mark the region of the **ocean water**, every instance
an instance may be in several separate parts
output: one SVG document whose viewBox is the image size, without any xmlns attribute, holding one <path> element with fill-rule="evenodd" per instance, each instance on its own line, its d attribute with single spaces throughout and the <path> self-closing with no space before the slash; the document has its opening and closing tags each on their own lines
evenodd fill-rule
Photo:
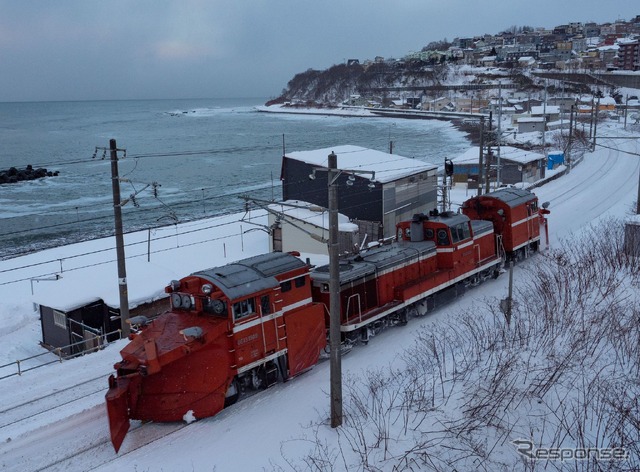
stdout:
<svg viewBox="0 0 640 472">
<path fill-rule="evenodd" d="M 92 157 L 96 147 L 109 148 L 109 139 L 116 139 L 118 148 L 126 149 L 126 158 L 119 152 L 122 199 L 135 193 L 136 199 L 123 207 L 124 231 L 131 231 L 242 210 L 245 202 L 239 196 L 244 194 L 263 199 L 281 199 L 279 176 L 283 147 L 289 152 L 315 149 L 347 144 L 387 151 L 392 140 L 394 153 L 440 165 L 444 159 L 454 157 L 467 149 L 470 144 L 464 134 L 445 121 L 277 114 L 256 112 L 255 106 L 264 104 L 265 99 L 235 99 L 0 103 L 0 170 L 30 165 L 60 172 L 58 176 L 34 181 L 0 185 L 0 258 L 8 258 L 47 247 L 114 234 L 110 159 L 101 149 Z"/>
</svg>

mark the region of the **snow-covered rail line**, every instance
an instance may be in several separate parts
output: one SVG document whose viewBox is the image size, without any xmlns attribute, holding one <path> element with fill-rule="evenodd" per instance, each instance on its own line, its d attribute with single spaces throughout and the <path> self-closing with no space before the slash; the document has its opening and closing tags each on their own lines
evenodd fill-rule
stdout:
<svg viewBox="0 0 640 472">
<path fill-rule="evenodd" d="M 119 454 L 115 454 L 109 437 L 103 438 L 97 443 L 87 445 L 72 453 L 47 464 L 35 469 L 34 472 L 46 472 L 74 470 L 90 470 L 116 460 L 158 440 L 162 439 L 184 428 L 188 424 L 184 423 L 161 424 L 151 423 L 145 424 L 132 424 L 132 428 L 129 433 L 128 441 L 131 447 L 121 450 Z"/>
<path fill-rule="evenodd" d="M 29 398 L 25 401 L 19 404 L 9 406 L 0 411 L 2 418 L 0 425 L 0 431 L 4 428 L 24 419 L 38 415 L 49 411 L 53 408 L 57 408 L 72 403 L 92 394 L 106 391 L 105 385 L 108 374 L 107 373 L 67 387 L 52 392 L 35 398 Z"/>
</svg>

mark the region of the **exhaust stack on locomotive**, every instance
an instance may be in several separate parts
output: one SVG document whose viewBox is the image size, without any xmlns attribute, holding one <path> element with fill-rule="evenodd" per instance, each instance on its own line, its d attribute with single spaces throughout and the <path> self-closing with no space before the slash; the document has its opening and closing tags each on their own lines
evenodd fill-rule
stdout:
<svg viewBox="0 0 640 472">
<path fill-rule="evenodd" d="M 326 344 L 323 307 L 312 302 L 308 266 L 293 255 L 286 253 L 271 253 L 193 274 L 171 284 L 165 289 L 170 294 L 171 310 L 149 323 L 137 317 L 130 321 L 141 326 L 140 332 L 131 336 L 131 341 L 121 352 L 122 360 L 114 365 L 118 376 L 110 376 L 106 400 L 112 442 L 117 453 L 129 429 L 130 419 L 149 421 L 180 421 L 190 410 L 196 418 L 212 416 L 237 400 L 241 392 L 247 389 L 261 389 L 300 373 L 314 366 Z"/>
</svg>

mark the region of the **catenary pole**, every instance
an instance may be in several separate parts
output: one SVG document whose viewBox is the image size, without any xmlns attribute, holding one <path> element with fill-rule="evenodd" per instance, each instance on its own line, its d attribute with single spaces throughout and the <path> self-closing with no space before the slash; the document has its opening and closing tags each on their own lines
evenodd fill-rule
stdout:
<svg viewBox="0 0 640 472">
<path fill-rule="evenodd" d="M 110 138 L 110 148 L 112 187 L 114 211 L 116 247 L 118 278 L 120 309 L 121 329 L 123 337 L 128 337 L 130 333 L 130 328 L 127 322 L 129 318 L 128 292 L 126 274 L 126 269 L 122 220 L 118 164 L 116 140 Z"/>
<path fill-rule="evenodd" d="M 484 182 L 483 176 L 484 176 L 483 148 L 484 146 L 484 116 L 481 116 L 480 121 L 480 131 L 479 154 L 478 182 L 477 194 L 479 197 L 482 193 Z"/>
<path fill-rule="evenodd" d="M 493 161 L 492 156 L 491 144 L 492 136 L 492 111 L 489 114 L 489 131 L 488 129 L 489 137 L 489 141 L 487 144 L 487 153 L 485 167 L 486 167 L 485 178 L 485 194 L 490 193 L 491 166 Z"/>
<path fill-rule="evenodd" d="M 338 190 L 336 180 L 339 174 L 337 170 L 337 155 L 333 152 L 328 156 L 329 238 L 329 248 L 330 278 L 329 282 L 330 298 L 330 325 L 329 329 L 330 345 L 330 384 L 331 406 L 331 427 L 335 428 L 341 425 L 343 420 L 342 405 L 342 391 L 340 337 L 341 339 L 340 324 L 339 273 L 338 218 Z"/>
<path fill-rule="evenodd" d="M 567 155 L 567 173 L 571 172 L 572 149 L 573 141 L 573 137 L 574 115 L 574 105 L 571 105 L 570 111 L 569 132 L 568 136 Z"/>
<path fill-rule="evenodd" d="M 600 99 L 599 96 L 596 104 L 595 107 L 594 121 L 593 134 L 593 139 L 592 146 L 593 150 L 595 150 L 596 144 L 596 136 L 597 132 L 598 116 Z"/>
</svg>

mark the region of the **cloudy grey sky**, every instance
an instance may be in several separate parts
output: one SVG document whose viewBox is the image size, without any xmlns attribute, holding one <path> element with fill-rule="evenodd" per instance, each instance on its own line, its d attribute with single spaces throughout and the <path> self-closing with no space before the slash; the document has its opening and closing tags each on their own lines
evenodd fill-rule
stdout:
<svg viewBox="0 0 640 472">
<path fill-rule="evenodd" d="M 605 22 L 632 18 L 640 13 L 639 0 L 490 0 L 482 2 L 469 0 L 223 0 L 0 0 L 0 101 L 174 98 L 237 97 L 276 97 L 295 74 L 310 68 L 322 69 L 350 58 L 399 57 L 436 40 L 499 32 L 511 26 L 550 27 L 572 21 Z"/>
</svg>

